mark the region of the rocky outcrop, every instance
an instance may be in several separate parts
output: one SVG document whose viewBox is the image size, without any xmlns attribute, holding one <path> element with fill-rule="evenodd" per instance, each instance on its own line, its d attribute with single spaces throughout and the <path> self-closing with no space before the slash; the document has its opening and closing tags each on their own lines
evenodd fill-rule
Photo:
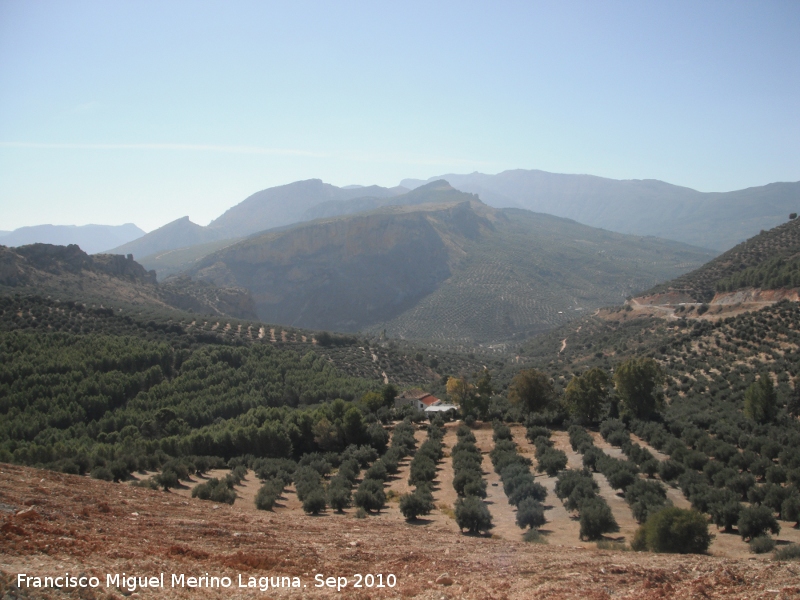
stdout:
<svg viewBox="0 0 800 600">
<path fill-rule="evenodd" d="M 174 279 L 163 285 L 158 284 L 155 271 L 149 271 L 134 260 L 132 254 L 127 256 L 106 254 L 88 255 L 76 245 L 60 246 L 45 244 L 34 244 L 14 249 L 0 246 L 0 285 L 15 292 L 46 294 L 75 300 L 145 304 L 183 309 L 201 313 L 252 319 L 256 317 L 253 299 L 248 291 L 239 287 L 225 288 L 206 282 L 193 281 L 187 277 Z"/>
</svg>

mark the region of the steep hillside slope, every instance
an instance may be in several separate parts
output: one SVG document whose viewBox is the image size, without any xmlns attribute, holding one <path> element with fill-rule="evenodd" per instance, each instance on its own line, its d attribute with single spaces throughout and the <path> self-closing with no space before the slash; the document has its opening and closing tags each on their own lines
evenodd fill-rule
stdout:
<svg viewBox="0 0 800 600">
<path fill-rule="evenodd" d="M 131 242 L 114 247 L 106 252 L 113 254 L 133 254 L 137 260 L 143 259 L 156 270 L 162 278 L 188 267 L 199 257 L 198 250 L 206 254 L 225 245 L 227 241 L 239 239 L 258 232 L 316 218 L 305 213 L 313 207 L 328 202 L 345 202 L 354 198 L 368 197 L 368 204 L 408 192 L 405 188 L 398 187 L 389 189 L 378 186 L 355 186 L 340 188 L 314 179 L 266 189 L 252 195 L 228 210 L 206 227 L 192 223 L 187 216 L 169 223 Z M 171 256 L 165 260 L 161 255 L 174 250 L 182 249 L 195 248 L 185 256 Z"/>
<path fill-rule="evenodd" d="M 60 246 L 45 244 L 34 244 L 12 249 L 0 245 L 0 294 L 37 294 L 73 301 L 158 307 L 171 307 L 203 313 L 251 318 L 255 316 L 252 301 L 247 291 L 240 288 L 224 288 L 183 278 L 159 286 L 154 271 L 147 271 L 130 256 L 103 254 L 89 256 L 76 245 Z"/>
<path fill-rule="evenodd" d="M 108 254 L 120 254 L 124 255 L 131 254 L 137 259 L 154 254 L 180 248 L 202 244 L 218 240 L 223 237 L 222 232 L 192 223 L 187 216 L 169 223 L 130 242 L 108 250 Z"/>
<path fill-rule="evenodd" d="M 11 232 L 5 232 L 2 236 L 2 244 L 11 247 L 40 243 L 59 245 L 76 244 L 89 254 L 94 254 L 142 237 L 146 233 L 131 222 L 120 226 L 96 225 L 73 226 L 53 225 L 42 225 L 19 228 Z"/>
<path fill-rule="evenodd" d="M 491 341 L 549 328 L 569 318 L 570 312 L 616 302 L 637 290 L 706 262 L 712 253 L 664 240 L 635 238 L 586 227 L 571 221 L 520 211 L 496 211 L 477 201 L 472 195 L 459 193 L 440 185 L 437 193 L 462 200 L 412 206 L 386 206 L 376 211 L 312 222 L 255 236 L 211 255 L 200 261 L 189 273 L 218 284 L 243 286 L 252 292 L 260 317 L 267 321 L 310 328 L 349 331 L 375 327 L 405 338 Z"/>
<path fill-rule="evenodd" d="M 206 257 L 189 273 L 221 285 L 238 285 L 250 290 L 255 300 L 260 317 L 266 321 L 315 329 L 354 331 L 399 314 L 413 306 L 450 276 L 454 264 L 466 254 L 462 247 L 466 239 L 478 237 L 481 231 L 492 227 L 491 221 L 472 210 L 469 204 L 438 208 L 427 204 L 426 209 L 414 210 L 403 207 L 391 207 L 378 212 L 300 225 L 287 230 L 263 233 Z"/>
<path fill-rule="evenodd" d="M 555 174 L 542 171 L 518 169 L 491 175 L 476 173 L 465 175 L 450 174 L 432 177 L 428 182 L 444 178 L 459 190 L 478 194 L 485 203 L 497 207 L 519 207 L 573 219 L 584 224 L 629 234 L 650 235 L 723 251 L 764 229 L 770 228 L 784 221 L 789 213 L 796 212 L 800 203 L 800 182 L 772 184 L 724 193 L 705 193 L 655 180 L 616 180 L 588 175 Z M 427 182 L 419 180 L 402 180 L 401 186 L 416 187 Z"/>
<path fill-rule="evenodd" d="M 137 261 L 149 270 L 155 270 L 159 280 L 162 281 L 190 268 L 206 256 L 216 251 L 241 241 L 242 238 L 232 238 L 191 245 L 160 251 L 147 255 L 137 257 Z"/>
<path fill-rule="evenodd" d="M 800 283 L 796 275 L 800 253 L 800 220 L 793 219 L 768 231 L 764 231 L 740 244 L 699 268 L 668 282 L 661 284 L 642 294 L 645 298 L 662 295 L 692 302 L 710 302 L 717 292 L 727 292 L 749 287 L 772 289 L 784 287 L 797 287 Z M 657 298 L 648 298 L 648 302 L 658 302 Z"/>
<path fill-rule="evenodd" d="M 468 255 L 445 283 L 411 310 L 377 327 L 397 336 L 407 338 L 489 342 L 529 335 L 547 330 L 595 308 L 618 303 L 653 282 L 669 277 L 703 262 L 713 255 L 700 249 L 665 240 L 628 236 L 585 226 L 573 221 L 517 209 L 498 210 L 494 231 L 467 247 Z"/>
</svg>

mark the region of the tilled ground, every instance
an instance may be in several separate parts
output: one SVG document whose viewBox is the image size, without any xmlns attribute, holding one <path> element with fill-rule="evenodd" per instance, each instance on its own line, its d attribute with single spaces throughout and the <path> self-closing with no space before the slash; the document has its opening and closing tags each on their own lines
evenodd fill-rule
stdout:
<svg viewBox="0 0 800 600">
<path fill-rule="evenodd" d="M 709 556 L 677 556 L 608 551 L 460 535 L 433 520 L 425 525 L 409 525 L 396 519 L 310 517 L 290 510 L 276 513 L 247 511 L 166 493 L 51 472 L 1 464 L 0 477 L 0 598 L 112 598 L 153 596 L 162 598 L 315 597 L 521 598 L 637 598 L 800 598 L 800 564 L 775 562 L 763 557 L 728 559 Z M 96 590 L 16 588 L 18 573 L 41 577 L 65 574 L 97 576 L 102 584 Z M 164 573 L 166 587 L 131 591 L 106 586 L 106 574 L 154 576 Z M 171 575 L 202 576 L 207 573 L 212 577 L 231 577 L 231 588 L 170 588 Z M 251 577 L 297 577 L 301 588 L 258 590 L 237 587 L 240 574 L 245 585 Z M 395 575 L 395 587 L 355 588 L 355 574 Z M 317 574 L 327 577 L 346 577 L 349 585 L 342 590 L 315 587 Z"/>
</svg>

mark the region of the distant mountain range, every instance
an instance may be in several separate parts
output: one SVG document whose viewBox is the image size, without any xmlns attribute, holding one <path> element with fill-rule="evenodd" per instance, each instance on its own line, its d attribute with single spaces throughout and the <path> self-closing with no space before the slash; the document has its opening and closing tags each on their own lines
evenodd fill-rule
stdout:
<svg viewBox="0 0 800 600">
<path fill-rule="evenodd" d="M 516 207 L 573 219 L 584 224 L 623 233 L 655 236 L 721 251 L 726 250 L 765 229 L 769 229 L 785 221 L 790 213 L 797 212 L 800 207 L 800 182 L 772 184 L 724 193 L 705 193 L 656 180 L 617 180 L 587 175 L 556 174 L 535 170 L 510 170 L 494 175 L 476 173 L 439 175 L 426 180 L 403 179 L 401 186 L 411 189 L 434 180 L 444 179 L 457 189 L 479 195 L 482 201 L 493 207 Z"/>
<path fill-rule="evenodd" d="M 405 195 L 414 203 L 406 203 L 403 196 L 373 202 L 375 209 L 262 232 L 196 260 L 185 274 L 222 286 L 236 286 L 250 290 L 259 316 L 263 321 L 307 328 L 346 331 L 381 329 L 400 337 L 449 341 L 496 341 L 546 330 L 586 310 L 621 301 L 634 292 L 696 267 L 713 257 L 715 253 L 672 241 L 623 235 L 588 227 L 568 220 L 517 209 L 496 210 L 485 205 L 473 195 L 458 191 L 439 180 Z M 336 204 L 337 213 L 365 207 L 366 202 Z"/>
<path fill-rule="evenodd" d="M 10 232 L 0 232 L 0 244 L 13 247 L 37 243 L 60 245 L 76 244 L 89 254 L 97 253 L 141 237 L 146 233 L 131 222 L 120 226 L 96 225 L 75 226 L 71 225 L 43 225 L 22 227 Z"/>
<path fill-rule="evenodd" d="M 144 263 L 151 263 L 157 260 L 156 254 L 178 249 L 221 240 L 241 238 L 254 233 L 316 218 L 305 213 L 313 208 L 331 202 L 340 202 L 360 197 L 377 198 L 390 198 L 409 191 L 403 188 L 393 188 L 350 186 L 346 188 L 339 188 L 316 179 L 311 179 L 263 190 L 252 195 L 223 214 L 205 227 L 192 223 L 187 216 L 159 228 L 129 243 L 112 248 L 108 253 L 131 254 L 140 260 L 150 257 Z"/>
</svg>

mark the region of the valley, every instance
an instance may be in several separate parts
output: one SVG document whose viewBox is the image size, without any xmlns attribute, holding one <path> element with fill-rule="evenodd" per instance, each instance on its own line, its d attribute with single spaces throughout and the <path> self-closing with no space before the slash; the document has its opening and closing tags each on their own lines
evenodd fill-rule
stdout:
<svg viewBox="0 0 800 600">
<path fill-rule="evenodd" d="M 2 250 L 0 317 L 0 478 L 37 479 L 36 486 L 0 486 L 3 532 L 0 589 L 12 590 L 11 572 L 71 568 L 173 571 L 199 565 L 225 573 L 286 573 L 312 585 L 316 573 L 349 570 L 396 574 L 398 586 L 380 593 L 410 597 L 527 597 L 533 591 L 556 599 L 596 593 L 662 597 L 750 597 L 772 590 L 791 596 L 800 536 L 799 394 L 800 317 L 794 275 L 798 222 L 793 219 L 714 258 L 712 253 L 655 238 L 633 238 L 518 209 L 494 209 L 440 181 L 415 196 L 442 201 L 393 205 L 402 195 L 376 199 L 366 213 L 363 201 L 338 200 L 326 209 L 337 215 L 248 237 L 163 253 L 193 262 L 190 270 L 159 280 L 131 257 L 86 254 L 77 247 L 39 245 Z M 653 545 L 652 520 L 677 509 L 703 526 L 694 546 L 663 554 Z M 458 418 L 444 421 L 394 401 L 398 394 L 427 394 L 456 403 Z M 111 517 L 143 529 L 136 544 L 118 547 L 107 533 Z M 166 539 L 148 532 L 172 531 Z"/>
</svg>

